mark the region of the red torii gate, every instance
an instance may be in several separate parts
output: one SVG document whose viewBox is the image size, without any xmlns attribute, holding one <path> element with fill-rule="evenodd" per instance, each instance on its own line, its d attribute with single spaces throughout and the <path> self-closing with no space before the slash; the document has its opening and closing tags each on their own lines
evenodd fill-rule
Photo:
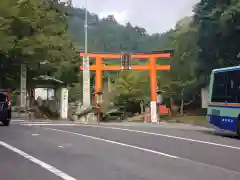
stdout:
<svg viewBox="0 0 240 180">
<path fill-rule="evenodd" d="M 156 60 L 159 59 L 164 59 L 169 58 L 173 55 L 171 50 L 166 50 L 164 51 L 157 51 L 149 53 L 136 53 L 132 54 L 132 59 L 138 59 L 136 60 L 145 59 L 149 59 L 149 63 L 145 65 L 132 65 L 130 70 L 137 71 L 147 70 L 150 71 L 150 78 L 151 98 L 151 102 L 150 106 L 151 110 L 151 121 L 153 122 L 157 122 L 157 108 L 156 104 L 157 98 L 157 88 L 156 71 L 161 70 L 169 70 L 171 69 L 170 65 L 157 65 Z M 89 69 L 96 72 L 96 76 L 95 89 L 96 92 L 101 92 L 102 90 L 102 71 L 119 71 L 123 70 L 121 65 L 109 65 L 105 66 L 103 63 L 103 58 L 104 60 L 113 59 L 121 59 L 121 53 L 100 53 L 96 52 L 94 53 L 88 53 L 88 58 L 93 58 L 97 59 L 95 65 L 91 65 Z M 80 56 L 84 58 L 84 52 L 80 52 Z M 83 70 L 83 66 L 81 66 L 79 70 Z M 95 98 L 97 98 L 98 94 L 95 94 Z"/>
</svg>

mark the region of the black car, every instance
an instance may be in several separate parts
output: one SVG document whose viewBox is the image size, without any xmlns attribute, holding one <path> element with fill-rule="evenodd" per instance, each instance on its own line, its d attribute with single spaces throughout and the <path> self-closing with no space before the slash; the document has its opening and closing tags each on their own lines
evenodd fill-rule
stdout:
<svg viewBox="0 0 240 180">
<path fill-rule="evenodd" d="M 11 117 L 11 111 L 10 98 L 9 91 L 4 90 L 0 90 L 0 120 L 3 124 L 4 126 L 8 126 L 10 125 Z"/>
</svg>

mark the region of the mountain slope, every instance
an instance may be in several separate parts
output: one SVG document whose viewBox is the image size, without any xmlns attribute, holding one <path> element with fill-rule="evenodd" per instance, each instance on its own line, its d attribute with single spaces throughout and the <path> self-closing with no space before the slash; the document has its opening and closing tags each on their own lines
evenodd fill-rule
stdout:
<svg viewBox="0 0 240 180">
<path fill-rule="evenodd" d="M 111 14 L 106 19 L 100 19 L 96 14 L 92 14 L 88 13 L 89 20 L 88 22 L 89 26 L 88 33 L 89 51 L 103 51 L 110 52 L 133 51 L 138 51 L 142 52 L 156 50 L 161 50 L 166 46 L 166 42 L 168 37 L 168 33 L 160 34 L 148 35 L 145 29 L 137 26 L 133 27 L 129 22 L 124 26 L 119 24 Z M 76 8 L 69 8 L 68 12 L 70 15 L 68 22 L 69 22 L 69 31 L 71 35 L 73 40 L 78 46 L 83 47 L 84 41 L 84 18 L 85 16 L 84 9 Z"/>
</svg>

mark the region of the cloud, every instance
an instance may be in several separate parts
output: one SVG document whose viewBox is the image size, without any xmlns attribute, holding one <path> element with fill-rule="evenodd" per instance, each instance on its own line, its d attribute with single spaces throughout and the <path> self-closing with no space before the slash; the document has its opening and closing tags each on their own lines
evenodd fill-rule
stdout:
<svg viewBox="0 0 240 180">
<path fill-rule="evenodd" d="M 116 19 L 119 23 L 124 24 L 128 21 L 132 23 L 130 24 L 137 25 L 143 27 L 150 33 L 154 33 L 158 32 L 160 33 L 166 31 L 175 26 L 176 22 L 180 19 L 184 17 L 192 14 L 192 7 L 200 0 L 140 0 L 88 0 L 88 7 L 89 11 L 97 14 L 101 17 L 104 17 L 108 15 L 114 15 Z M 80 7 L 84 7 L 84 0 L 73 0 L 73 5 Z"/>
<path fill-rule="evenodd" d="M 100 18 L 105 18 L 109 15 L 113 15 L 117 21 L 119 23 L 123 25 L 124 25 L 129 21 L 127 17 L 128 15 L 126 11 L 119 12 L 115 11 L 106 11 L 102 12 L 98 13 L 98 14 Z"/>
</svg>

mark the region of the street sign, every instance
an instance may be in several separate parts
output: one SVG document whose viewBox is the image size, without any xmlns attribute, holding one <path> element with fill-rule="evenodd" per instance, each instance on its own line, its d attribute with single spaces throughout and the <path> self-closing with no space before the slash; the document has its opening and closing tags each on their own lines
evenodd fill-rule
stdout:
<svg viewBox="0 0 240 180">
<path fill-rule="evenodd" d="M 121 55 L 121 59 L 122 69 L 127 70 L 131 69 L 132 54 L 128 52 L 122 52 Z"/>
<path fill-rule="evenodd" d="M 89 57 L 85 58 L 84 56 L 83 61 L 83 70 L 88 71 L 89 69 Z"/>
</svg>

